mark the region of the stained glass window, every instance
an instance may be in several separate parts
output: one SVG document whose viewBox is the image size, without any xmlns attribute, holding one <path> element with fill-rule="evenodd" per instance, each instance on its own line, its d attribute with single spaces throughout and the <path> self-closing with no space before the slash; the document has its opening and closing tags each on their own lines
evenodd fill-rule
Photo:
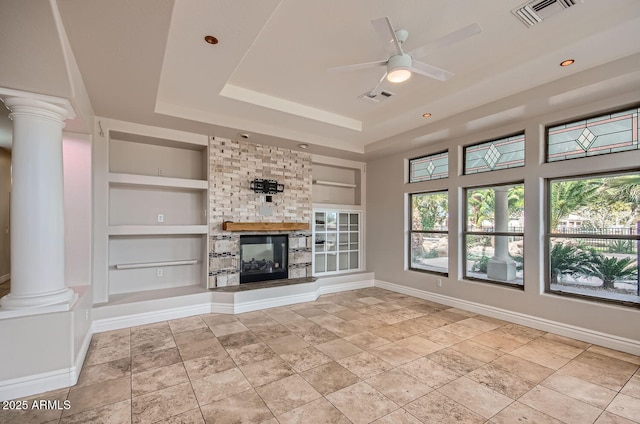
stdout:
<svg viewBox="0 0 640 424">
<path fill-rule="evenodd" d="M 465 162 L 464 171 L 465 175 L 524 166 L 525 148 L 525 137 L 524 132 L 516 135 L 464 147 L 464 154 Z"/>
<path fill-rule="evenodd" d="M 639 128 L 638 114 L 640 108 L 632 108 L 624 111 L 603 115 L 588 119 L 581 120 L 547 128 L 547 162 L 551 162 L 618 152 L 639 149 L 638 138 Z"/>
<path fill-rule="evenodd" d="M 448 151 L 409 160 L 409 182 L 412 183 L 424 181 L 440 179 L 448 177 Z"/>
</svg>

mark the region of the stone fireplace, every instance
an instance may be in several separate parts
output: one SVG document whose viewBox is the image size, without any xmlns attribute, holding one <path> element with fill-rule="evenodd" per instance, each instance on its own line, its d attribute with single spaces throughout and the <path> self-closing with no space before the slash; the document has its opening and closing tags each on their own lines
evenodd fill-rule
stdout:
<svg viewBox="0 0 640 424">
<path fill-rule="evenodd" d="M 240 235 L 240 284 L 247 283 L 288 278 L 288 235 L 265 235 L 257 234 L 255 235 Z"/>
<path fill-rule="evenodd" d="M 209 222 L 209 288 L 237 285 L 241 283 L 242 262 L 241 253 L 241 238 L 245 236 L 287 236 L 286 263 L 287 279 L 311 277 L 311 232 L 307 230 L 258 232 L 252 231 L 226 231 L 222 224 L 229 221 L 237 223 L 278 223 L 287 222 L 310 223 L 312 212 L 312 196 L 311 155 L 308 153 L 238 141 L 212 137 L 210 141 L 209 174 L 209 193 L 210 199 Z M 270 201 L 265 194 L 255 193 L 249 186 L 255 178 L 276 180 L 284 186 L 284 192 L 271 195 Z M 261 266 L 254 262 L 254 267 Z"/>
</svg>

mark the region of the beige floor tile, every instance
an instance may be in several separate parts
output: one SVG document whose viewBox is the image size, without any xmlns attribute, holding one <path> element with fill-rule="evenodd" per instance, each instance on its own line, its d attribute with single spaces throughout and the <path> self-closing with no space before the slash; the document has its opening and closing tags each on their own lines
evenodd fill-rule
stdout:
<svg viewBox="0 0 640 424">
<path fill-rule="evenodd" d="M 312 345 L 322 344 L 337 339 L 338 336 L 319 325 L 311 321 L 296 321 L 294 322 L 286 323 L 286 327 L 294 334 L 301 338 L 306 342 Z"/>
<path fill-rule="evenodd" d="M 330 362 L 300 373 L 300 375 L 316 389 L 320 393 L 325 396 L 338 390 L 356 383 L 360 381 L 358 377 L 345 368 L 338 364 L 337 362 L 332 361 Z"/>
<path fill-rule="evenodd" d="M 198 408 L 183 412 L 168 418 L 157 422 L 154 424 L 205 424 L 204 418 L 199 408 Z"/>
<path fill-rule="evenodd" d="M 568 363 L 570 359 L 540 348 L 527 344 L 511 352 L 511 355 L 516 356 L 529 361 L 546 367 L 555 370 L 557 370 Z"/>
<path fill-rule="evenodd" d="M 484 333 L 472 338 L 471 341 L 475 342 L 480 344 L 500 351 L 505 353 L 509 353 L 523 346 L 524 342 L 519 341 L 510 335 L 500 332 L 503 327 L 497 328 L 499 329 Z"/>
<path fill-rule="evenodd" d="M 610 356 L 598 353 L 591 350 L 587 350 L 575 358 L 575 361 L 595 366 L 596 367 L 630 377 L 638 370 L 638 366 L 632 363 Z"/>
<path fill-rule="evenodd" d="M 423 356 L 437 351 L 445 348 L 445 346 L 438 344 L 427 339 L 416 335 L 401 340 L 396 342 L 395 341 L 395 345 L 403 347 L 419 355 Z"/>
<path fill-rule="evenodd" d="M 636 424 L 636 421 L 632 421 L 615 414 L 606 411 L 596 420 L 595 424 Z"/>
<path fill-rule="evenodd" d="M 398 405 L 402 406 L 432 391 L 431 387 L 419 380 L 398 369 L 394 369 L 369 378 L 366 382 Z"/>
<path fill-rule="evenodd" d="M 521 403 L 516 401 L 493 417 L 490 421 L 491 424 L 506 424 L 521 423 L 544 424 L 563 424 L 563 422 Z"/>
<path fill-rule="evenodd" d="M 178 363 L 171 365 L 153 369 L 132 375 L 131 380 L 131 389 L 133 397 L 139 396 L 143 394 L 153 392 L 188 381 L 189 379 L 182 363 Z"/>
<path fill-rule="evenodd" d="M 2 407 L 0 410 L 0 424 L 34 424 L 47 423 L 52 421 L 57 422 L 60 418 L 63 411 L 59 409 L 50 409 L 46 410 L 33 408 L 33 402 L 46 401 L 54 401 L 64 409 L 64 401 L 68 399 L 69 388 L 46 392 L 39 395 L 16 399 L 20 402 L 19 406 L 9 404 L 7 405 L 0 403 Z M 4 399 L 8 401 L 14 399 Z"/>
<path fill-rule="evenodd" d="M 296 374 L 267 384 L 255 389 L 274 415 L 278 416 L 301 406 L 311 401 L 322 397 L 322 395 L 318 392 L 308 383 L 303 378 Z"/>
<path fill-rule="evenodd" d="M 378 391 L 369 385 L 363 382 L 359 382 L 325 396 L 328 400 L 355 424 L 361 424 L 368 423 L 384 416 L 397 409 L 398 405 L 388 399 Z"/>
<path fill-rule="evenodd" d="M 131 399 L 126 400 L 87 411 L 77 414 L 65 417 L 60 420 L 60 424 L 81 424 L 85 423 L 98 424 L 104 424 L 113 423 L 124 424 L 131 423 Z M 13 421 L 17 423 L 20 422 L 24 424 L 27 421 Z"/>
<path fill-rule="evenodd" d="M 370 350 L 370 353 L 387 362 L 394 366 L 398 366 L 414 360 L 422 356 L 415 352 L 395 343 L 384 345 L 375 349 Z"/>
<path fill-rule="evenodd" d="M 180 354 L 176 346 L 168 349 L 131 356 L 131 372 L 136 373 L 173 364 L 182 361 Z"/>
<path fill-rule="evenodd" d="M 283 360 L 279 357 L 274 357 L 263 361 L 256 362 L 242 366 L 241 369 L 248 381 L 255 387 L 263 385 L 295 374 L 295 371 Z"/>
<path fill-rule="evenodd" d="M 412 415 L 403 409 L 399 409 L 373 422 L 373 424 L 422 424 L 422 422 Z"/>
<path fill-rule="evenodd" d="M 518 401 L 568 424 L 581 424 L 594 422 L 603 411 L 600 409 L 555 391 L 542 386 L 537 386 L 521 397 Z"/>
<path fill-rule="evenodd" d="M 546 378 L 554 372 L 552 369 L 543 366 L 509 354 L 508 355 L 504 355 L 491 362 L 491 364 L 498 366 L 511 373 L 537 384 Z"/>
<path fill-rule="evenodd" d="M 193 343 L 201 341 L 216 338 L 212 332 L 209 328 L 205 326 L 204 328 L 200 328 L 196 329 L 183 331 L 178 333 L 173 336 L 177 346 L 179 347 Z"/>
<path fill-rule="evenodd" d="M 211 338 L 183 345 L 178 347 L 179 352 L 181 357 L 184 361 L 212 355 L 221 353 L 225 351 L 224 347 L 220 343 L 216 338 Z"/>
<path fill-rule="evenodd" d="M 183 318 L 167 321 L 171 330 L 174 335 L 182 332 L 194 330 L 207 328 L 207 325 L 204 321 L 200 316 L 193 316 L 189 317 Z"/>
<path fill-rule="evenodd" d="M 513 402 L 512 399 L 497 392 L 466 377 L 462 377 L 438 389 L 439 392 L 445 395 L 481 416 L 488 419 L 499 412 Z"/>
<path fill-rule="evenodd" d="M 289 309 L 285 308 L 286 309 L 272 310 L 264 310 L 265 314 L 276 321 L 282 324 L 288 322 L 305 319 L 306 318 Z"/>
<path fill-rule="evenodd" d="M 321 351 L 333 359 L 336 360 L 349 356 L 362 352 L 362 349 L 344 339 L 337 339 L 332 341 L 320 344 L 315 346 L 315 348 Z"/>
<path fill-rule="evenodd" d="M 282 337 L 265 341 L 276 353 L 280 354 L 287 353 L 303 349 L 310 346 L 310 345 L 301 338 L 293 334 Z"/>
<path fill-rule="evenodd" d="M 616 392 L 601 386 L 567 375 L 558 373 L 555 373 L 539 384 L 543 386 L 599 408 L 604 410 L 615 396 Z"/>
<path fill-rule="evenodd" d="M 207 423 L 225 424 L 248 423 L 263 423 L 274 416 L 254 389 L 202 406 L 201 411 Z"/>
<path fill-rule="evenodd" d="M 449 332 L 463 339 L 469 339 L 477 336 L 484 333 L 484 331 L 466 325 L 465 323 L 467 319 L 460 321 L 441 327 L 442 330 Z"/>
<path fill-rule="evenodd" d="M 249 329 L 239 321 L 234 322 L 214 325 L 210 327 L 211 330 L 216 337 L 220 337 L 225 335 L 242 332 Z"/>
<path fill-rule="evenodd" d="M 627 353 L 615 350 L 600 346 L 594 345 L 588 348 L 589 352 L 601 354 L 607 356 L 640 366 L 640 356 L 634 355 Z"/>
<path fill-rule="evenodd" d="M 517 324 L 509 323 L 493 331 L 495 332 L 504 334 L 509 336 L 513 338 L 519 342 L 523 344 L 527 343 L 537 338 L 545 335 L 546 333 L 543 331 Z"/>
<path fill-rule="evenodd" d="M 625 385 L 620 392 L 626 395 L 640 399 L 640 375 L 634 375 Z"/>
<path fill-rule="evenodd" d="M 234 333 L 219 337 L 218 340 L 223 347 L 228 348 L 240 348 L 240 347 L 261 342 L 262 340 L 251 331 L 245 331 L 243 332 Z"/>
<path fill-rule="evenodd" d="M 431 354 L 427 355 L 427 358 L 451 370 L 457 374 L 462 375 L 466 374 L 484 365 L 485 362 L 473 358 L 451 348 L 447 348 L 445 349 L 439 350 Z"/>
<path fill-rule="evenodd" d="M 211 356 L 206 356 L 184 361 L 184 366 L 188 375 L 190 380 L 194 380 L 206 377 L 232 368 L 236 366 L 235 362 L 224 352 Z"/>
<path fill-rule="evenodd" d="M 131 355 L 139 355 L 154 352 L 171 348 L 176 347 L 175 341 L 172 335 L 154 338 L 138 339 L 132 338 L 131 347 Z"/>
<path fill-rule="evenodd" d="M 441 310 L 431 315 L 432 316 L 444 319 L 451 322 L 451 323 L 461 321 L 470 317 L 465 314 L 458 313 L 455 311 L 460 311 L 453 308 Z"/>
<path fill-rule="evenodd" d="M 389 325 L 385 324 L 385 325 L 375 328 L 369 330 L 369 331 L 392 342 L 400 340 L 413 335 L 409 330 L 405 329 L 400 325 L 399 326 Z M 378 319 L 377 315 L 375 319 Z"/>
<path fill-rule="evenodd" d="M 509 372 L 504 369 L 493 364 L 487 364 L 467 374 L 467 377 L 508 397 L 512 399 L 517 399 L 535 386 L 534 383 Z"/>
<path fill-rule="evenodd" d="M 228 323 L 232 323 L 238 321 L 238 317 L 230 314 L 209 314 L 205 315 L 200 315 L 203 320 L 209 327 L 222 324 Z"/>
<path fill-rule="evenodd" d="M 83 367 L 76 386 L 84 386 L 103 382 L 108 380 L 131 376 L 131 359 L 127 357 L 122 359 L 95 365 Z"/>
<path fill-rule="evenodd" d="M 481 319 L 478 315 L 458 322 L 458 324 L 462 324 L 467 326 L 471 328 L 474 328 L 483 332 L 487 332 L 495 329 L 501 327 L 504 323 L 497 323 Z"/>
<path fill-rule="evenodd" d="M 390 343 L 390 341 L 379 336 L 369 331 L 358 333 L 344 338 L 351 343 L 364 350 L 370 350 Z"/>
<path fill-rule="evenodd" d="M 567 358 L 572 359 L 582 353 L 585 349 L 566 344 L 559 341 L 548 338 L 543 336 L 530 342 L 527 346 L 543 349 L 559 356 Z"/>
<path fill-rule="evenodd" d="M 614 371 L 574 360 L 573 360 L 558 371 L 558 373 L 569 375 L 610 389 L 615 391 L 619 391 L 625 385 L 628 380 L 628 376 L 624 373 L 618 371 Z"/>
<path fill-rule="evenodd" d="M 290 365 L 296 372 L 302 372 L 314 368 L 332 361 L 331 357 L 328 356 L 315 347 L 309 347 L 298 351 L 280 355 L 280 357 Z"/>
<path fill-rule="evenodd" d="M 247 364 L 264 360 L 271 358 L 278 355 L 264 342 L 260 342 L 253 344 L 244 346 L 237 348 L 231 348 L 227 349 L 228 354 L 238 366 L 248 365 Z"/>
<path fill-rule="evenodd" d="M 344 310 L 338 311 L 336 312 L 332 312 L 333 315 L 346 321 L 352 321 L 364 318 L 366 316 L 365 315 L 353 310 L 345 308 Z"/>
<path fill-rule="evenodd" d="M 312 306 L 306 306 L 303 308 L 295 309 L 295 312 L 300 315 L 306 318 L 311 318 L 309 317 L 324 315 L 329 313 L 319 308 Z"/>
<path fill-rule="evenodd" d="M 251 331 L 258 337 L 262 340 L 265 341 L 283 337 L 291 334 L 291 332 L 286 326 L 275 321 L 271 323 L 267 323 L 251 327 Z"/>
<path fill-rule="evenodd" d="M 280 424 L 318 423 L 335 424 L 351 424 L 350 420 L 346 418 L 343 414 L 324 398 L 320 398 L 303 405 L 278 416 L 277 419 Z"/>
<path fill-rule="evenodd" d="M 113 344 L 100 348 L 90 349 L 87 353 L 84 363 L 85 366 L 90 366 L 110 362 L 117 360 L 128 358 L 131 356 L 131 351 L 129 343 L 123 344 Z"/>
<path fill-rule="evenodd" d="M 93 334 L 90 344 L 90 349 L 97 349 L 112 345 L 117 345 L 130 344 L 130 332 L 131 334 L 129 327 L 124 329 L 115 330 L 99 333 Z"/>
<path fill-rule="evenodd" d="M 191 385 L 200 406 L 217 401 L 219 400 L 251 389 L 251 385 L 239 368 L 231 368 L 231 369 L 196 380 L 191 381 Z"/>
<path fill-rule="evenodd" d="M 465 341 L 465 339 L 445 330 L 444 332 L 443 328 L 437 328 L 418 335 L 438 344 L 448 347 L 461 342 Z"/>
<path fill-rule="evenodd" d="M 152 339 L 162 338 L 173 335 L 167 321 L 137 326 L 131 327 L 130 330 L 131 337 L 133 341 L 138 341 Z"/>
<path fill-rule="evenodd" d="M 132 398 L 132 421 L 134 424 L 139 423 L 156 422 L 198 407 L 197 401 L 189 383 L 185 383 L 174 386 L 155 392 Z"/>
<path fill-rule="evenodd" d="M 465 341 L 452 345 L 451 349 L 455 350 L 470 357 L 486 363 L 490 362 L 505 354 L 498 350 L 478 343 L 470 340 L 465 340 Z"/>
<path fill-rule="evenodd" d="M 622 417 L 636 422 L 640 422 L 640 401 L 636 398 L 623 394 L 618 394 L 609 405 L 605 410 L 609 412 Z"/>
<path fill-rule="evenodd" d="M 459 375 L 447 368 L 425 357 L 420 358 L 400 366 L 399 369 L 425 383 L 433 388 L 438 388 L 458 378 Z"/>
<path fill-rule="evenodd" d="M 414 321 L 418 323 L 423 324 L 432 328 L 433 329 L 437 329 L 442 327 L 451 323 L 451 321 L 432 315 L 426 315 L 428 316 L 423 316 L 415 319 Z"/>
<path fill-rule="evenodd" d="M 393 368 L 393 366 L 387 362 L 368 352 L 360 352 L 360 353 L 337 360 L 339 364 L 363 380 Z"/>
<path fill-rule="evenodd" d="M 484 418 L 446 396 L 436 391 L 434 391 L 410 403 L 403 408 L 426 424 L 481 424 L 485 422 Z"/>
<path fill-rule="evenodd" d="M 98 408 L 111 404 L 131 399 L 131 384 L 130 377 L 124 377 L 116 379 L 81 387 L 72 387 L 69 391 L 68 399 L 72 408 L 63 411 L 63 417 Z"/>
<path fill-rule="evenodd" d="M 562 343 L 585 350 L 591 346 L 591 344 L 586 342 L 581 341 L 571 338 L 551 333 L 547 333 L 540 337 L 544 339 L 555 341 Z"/>
</svg>

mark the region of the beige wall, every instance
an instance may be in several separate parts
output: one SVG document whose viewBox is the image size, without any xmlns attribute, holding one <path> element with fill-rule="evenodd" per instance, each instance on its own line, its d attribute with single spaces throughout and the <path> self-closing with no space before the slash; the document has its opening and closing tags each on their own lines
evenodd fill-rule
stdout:
<svg viewBox="0 0 640 424">
<path fill-rule="evenodd" d="M 557 296 L 543 293 L 544 267 L 544 178 L 637 168 L 640 163 L 640 151 L 574 160 L 553 164 L 544 164 L 544 125 L 596 113 L 630 104 L 637 100 L 638 92 L 607 100 L 578 106 L 559 114 L 546 116 L 461 138 L 453 139 L 416 150 L 371 161 L 367 165 L 367 270 L 375 272 L 375 279 L 467 302 L 471 302 L 528 316 L 633 340 L 640 341 L 640 309 L 618 306 Z M 525 289 L 521 290 L 492 284 L 469 281 L 462 278 L 461 243 L 462 219 L 462 187 L 522 181 L 525 185 Z M 407 270 L 407 193 L 444 189 L 449 191 L 450 224 L 449 229 L 449 277 L 443 279 L 442 288 L 436 285 L 437 275 Z M 458 166 L 462 166 L 462 146 L 507 135 L 526 130 L 526 167 L 465 176 L 460 175 Z M 405 183 L 407 172 L 406 163 L 408 159 L 444 150 L 449 149 L 449 179 L 411 184 Z"/>
<path fill-rule="evenodd" d="M 11 181 L 11 152 L 0 147 L 0 282 L 9 277 L 10 271 L 10 235 L 9 231 L 10 221 L 10 203 Z"/>
</svg>

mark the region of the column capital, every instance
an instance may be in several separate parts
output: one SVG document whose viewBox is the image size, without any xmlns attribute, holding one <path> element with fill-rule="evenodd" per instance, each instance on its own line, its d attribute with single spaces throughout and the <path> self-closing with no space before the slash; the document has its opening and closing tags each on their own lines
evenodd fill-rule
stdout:
<svg viewBox="0 0 640 424">
<path fill-rule="evenodd" d="M 62 98 L 0 87 L 0 99 L 12 113 L 23 113 L 46 118 L 59 120 L 63 122 L 68 119 L 74 119 L 76 114 L 69 100 Z"/>
</svg>

